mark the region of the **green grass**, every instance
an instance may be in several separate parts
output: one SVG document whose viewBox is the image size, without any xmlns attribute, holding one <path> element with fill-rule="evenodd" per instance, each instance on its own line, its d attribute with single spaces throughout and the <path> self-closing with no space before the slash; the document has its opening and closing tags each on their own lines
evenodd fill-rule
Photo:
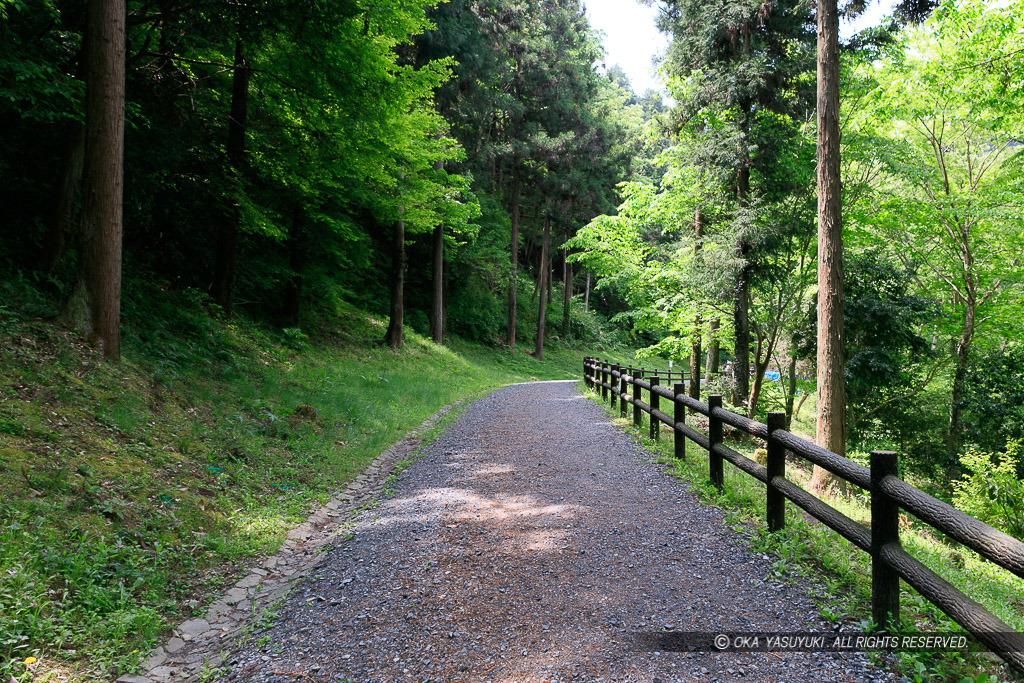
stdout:
<svg viewBox="0 0 1024 683">
<path fill-rule="evenodd" d="M 380 452 L 445 404 L 511 382 L 579 377 L 584 351 L 550 343 L 542 364 L 519 348 L 514 352 L 455 340 L 443 347 L 407 330 L 405 348 L 397 352 L 379 345 L 385 321 L 348 307 L 307 336 L 293 329 L 280 332 L 244 321 L 219 322 L 209 315 L 200 296 L 153 292 L 126 300 L 125 346 L 120 364 L 103 363 L 80 339 L 49 324 L 0 312 L 4 343 L 0 349 L 0 678 L 27 681 L 53 676 L 72 681 L 107 680 L 134 669 L 167 629 L 198 614 L 249 565 L 278 548 L 288 530 L 342 488 Z"/>
<path fill-rule="evenodd" d="M 772 572 L 778 579 L 805 580 L 815 593 L 822 617 L 830 621 L 843 620 L 869 629 L 871 588 L 869 556 L 835 532 L 807 516 L 793 504 L 786 500 L 786 529 L 768 534 L 765 524 L 766 495 L 763 484 L 725 462 L 723 491 L 709 484 L 707 451 L 688 441 L 685 461 L 674 459 L 671 432 L 663 424 L 658 442 L 649 438 L 649 416 L 645 415 L 641 429 L 632 427 L 632 413 L 627 421 L 617 420 L 620 425 L 635 436 L 659 461 L 671 465 L 671 473 L 688 483 L 691 490 L 707 503 L 723 508 L 726 524 L 745 538 L 753 549 L 772 556 Z M 905 550 L 981 604 L 1015 630 L 1024 630 L 1024 581 L 977 555 L 971 550 L 939 537 L 936 532 L 903 513 L 901 517 L 901 539 Z M 980 656 L 963 657 L 958 654 L 900 653 L 890 664 L 914 681 L 980 681 L 1023 680 L 1005 665 L 995 665 Z M 909 630 L 954 631 L 962 630 L 913 589 L 901 582 L 902 628 Z M 869 526 L 870 515 L 869 497 L 863 493 L 849 496 L 824 496 L 826 502 L 852 519 Z M 807 489 L 812 471 L 789 455 L 786 477 Z M 752 458 L 762 443 L 750 439 L 730 442 L 730 447 Z M 618 405 L 613 412 L 597 393 L 584 389 L 591 400 L 604 404 L 609 414 L 619 415 Z M 706 434 L 706 418 L 699 417 L 696 428 Z M 670 402 L 662 401 L 662 412 L 674 414 Z"/>
</svg>

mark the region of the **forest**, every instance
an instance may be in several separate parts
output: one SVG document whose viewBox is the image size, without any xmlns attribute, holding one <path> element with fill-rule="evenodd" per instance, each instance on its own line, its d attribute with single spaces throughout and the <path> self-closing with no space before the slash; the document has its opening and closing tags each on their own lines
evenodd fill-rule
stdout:
<svg viewBox="0 0 1024 683">
<path fill-rule="evenodd" d="M 0 0 L 0 385 L 0 569 L 18 567 L 38 578 L 0 586 L 0 673 L 30 675 L 3 663 L 82 642 L 91 664 L 63 654 L 60 665 L 110 675 L 139 661 L 123 647 L 150 643 L 197 585 L 176 573 L 264 551 L 328 484 L 314 481 L 329 448 L 361 449 L 352 464 L 450 399 L 508 380 L 572 376 L 584 355 L 687 368 L 703 393 L 722 393 L 731 409 L 760 420 L 774 410 L 825 448 L 856 459 L 876 447 L 899 451 L 903 468 L 972 514 L 1018 537 L 1024 534 L 1024 261 L 1024 0 L 907 0 L 882 22 L 836 43 L 837 105 L 824 135 L 815 6 L 804 0 L 650 0 L 671 43 L 657 64 L 667 92 L 635 92 L 624 70 L 609 60 L 580 0 L 342 0 L 334 2 L 123 0 Z M 49 599 L 68 558 L 24 551 L 31 539 L 48 548 L 101 543 L 110 524 L 122 534 L 89 585 L 112 573 L 123 594 L 115 605 Z M 346 383 L 332 364 L 342 357 L 366 387 L 394 392 L 372 419 L 360 414 L 354 396 L 329 404 L 328 387 Z M 201 486 L 194 518 L 184 514 L 166 476 L 141 472 L 170 452 Z M 128 616 L 117 630 L 43 624 L 57 609 Z M 240 521 L 212 512 L 219 495 L 244 515 L 273 508 L 277 521 L 234 544 Z M 427 388 L 413 408 L 395 397 L 415 378 L 451 386 Z M 187 555 L 150 556 L 187 533 L 203 534 Z M 316 427 L 281 417 L 322 398 Z M 125 578 L 159 574 L 164 597 L 153 597 Z M 81 461 L 94 449 L 139 469 Z M 157 507 L 174 519 L 171 531 L 144 522 Z M 835 22 L 865 10 L 857 0 L 839 7 Z M 834 484 L 822 471 L 810 485 L 821 492 Z M 359 470 L 345 463 L 330 472 L 344 478 Z"/>
</svg>

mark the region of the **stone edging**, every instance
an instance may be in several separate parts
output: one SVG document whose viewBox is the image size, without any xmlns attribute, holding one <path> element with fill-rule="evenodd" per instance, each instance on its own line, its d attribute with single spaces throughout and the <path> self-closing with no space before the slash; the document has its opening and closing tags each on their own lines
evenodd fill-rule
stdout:
<svg viewBox="0 0 1024 683">
<path fill-rule="evenodd" d="M 323 551 L 334 542 L 337 534 L 362 506 L 371 501 L 383 487 L 396 465 L 422 445 L 422 435 L 431 429 L 450 411 L 478 395 L 461 399 L 440 409 L 402 439 L 378 455 L 371 464 L 338 494 L 301 524 L 290 531 L 278 552 L 253 569 L 210 606 L 205 617 L 188 620 L 175 628 L 170 639 L 152 651 L 140 668 L 143 673 L 124 675 L 116 680 L 120 683 L 162 683 L 172 680 L 191 680 L 203 671 L 220 667 L 246 628 L 255 622 L 265 608 L 284 598 L 294 585 L 306 578 L 325 558 Z"/>
</svg>

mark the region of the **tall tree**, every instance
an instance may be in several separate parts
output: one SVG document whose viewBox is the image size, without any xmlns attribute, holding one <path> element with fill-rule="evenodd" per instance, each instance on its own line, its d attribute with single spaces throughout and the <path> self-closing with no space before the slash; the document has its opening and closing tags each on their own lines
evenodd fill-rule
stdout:
<svg viewBox="0 0 1024 683">
<path fill-rule="evenodd" d="M 406 261 L 405 240 L 405 221 L 400 218 L 395 220 L 392 226 L 392 247 L 391 278 L 389 322 L 385 337 L 385 344 L 394 349 L 400 349 L 403 344 L 404 316 L 404 285 Z"/>
<path fill-rule="evenodd" d="M 573 294 L 573 271 L 572 264 L 568 259 L 568 254 L 567 250 L 563 250 L 563 310 L 562 327 L 561 332 L 563 339 L 569 339 L 571 320 L 570 315 L 570 307 Z"/>
<path fill-rule="evenodd" d="M 511 231 L 509 255 L 509 273 L 508 296 L 507 326 L 506 339 L 511 351 L 515 351 L 517 316 L 518 262 L 520 236 L 519 232 L 521 189 L 521 170 L 518 157 L 514 155 L 513 159 L 511 193 Z"/>
<path fill-rule="evenodd" d="M 243 39 L 237 38 L 235 42 L 233 66 L 232 90 L 227 137 L 227 174 L 231 189 L 221 219 L 217 242 L 211 290 L 211 295 L 229 318 L 232 314 L 235 271 L 239 227 L 241 216 L 240 202 L 248 112 L 250 70 L 245 57 Z"/>
<path fill-rule="evenodd" d="M 429 319 L 430 325 L 430 334 L 432 341 L 437 344 L 443 343 L 444 333 L 444 230 L 442 225 L 438 224 L 433 230 L 431 239 L 432 249 L 431 307 Z"/>
<path fill-rule="evenodd" d="M 978 337 L 999 324 L 1021 299 L 1019 283 L 1024 274 L 1024 260 L 1020 255 L 1024 243 L 1019 227 L 1020 198 L 1024 183 L 1018 144 L 1024 124 L 1019 105 L 1024 73 L 1024 46 L 1019 17 L 1024 4 L 1017 0 L 1002 8 L 976 0 L 945 6 L 920 27 L 906 29 L 886 58 L 861 67 L 861 71 L 875 86 L 850 115 L 855 129 L 871 149 L 862 162 L 883 175 L 856 209 L 859 222 L 879 228 L 878 236 L 900 246 L 893 253 L 915 277 L 922 294 L 949 304 L 946 331 L 951 342 L 953 365 L 946 444 L 949 462 L 955 462 L 964 428 L 961 422 L 967 365 Z"/>
<path fill-rule="evenodd" d="M 691 339 L 689 375 L 690 375 L 689 396 L 698 400 L 700 396 L 701 372 L 701 338 L 703 325 L 699 308 L 694 317 Z M 704 231 L 703 218 L 700 205 L 694 211 L 694 247 L 695 257 L 699 260 L 703 245 Z"/>
<path fill-rule="evenodd" d="M 546 211 L 543 221 L 543 233 L 540 257 L 540 267 L 538 271 L 538 288 L 540 293 L 537 320 L 535 351 L 535 357 L 539 360 L 543 360 L 543 352 L 547 305 L 548 301 L 547 286 L 550 275 L 550 264 L 549 251 L 551 219 Z"/>
<path fill-rule="evenodd" d="M 839 79 L 838 9 L 836 0 L 819 0 L 817 7 L 817 137 L 818 258 L 817 407 L 816 444 L 839 455 L 845 455 L 845 391 L 843 321 L 843 257 Z M 819 493 L 835 485 L 840 479 L 817 465 L 812 474 L 810 491 Z"/>
<path fill-rule="evenodd" d="M 754 3 L 736 0 L 709 3 L 692 0 L 672 0 L 663 4 L 658 25 L 674 35 L 663 67 L 679 105 L 673 114 L 674 130 L 681 139 L 689 163 L 724 186 L 731 198 L 723 220 L 714 221 L 720 240 L 731 234 L 731 257 L 718 262 L 732 271 L 730 290 L 734 356 L 733 403 L 746 406 L 749 396 L 751 290 L 772 226 L 761 220 L 766 199 L 770 199 L 779 178 L 784 145 L 796 136 L 811 98 L 804 78 L 811 60 L 808 6 L 798 2 Z"/>
<path fill-rule="evenodd" d="M 67 321 L 86 332 L 89 338 L 100 347 L 105 358 L 118 359 L 120 349 L 120 328 L 121 268 L 123 228 L 122 220 L 124 140 L 126 13 L 124 0 L 90 0 L 88 7 L 88 63 L 85 102 L 85 139 L 82 180 L 83 184 L 82 239 L 78 279 L 66 305 L 64 316 Z"/>
</svg>

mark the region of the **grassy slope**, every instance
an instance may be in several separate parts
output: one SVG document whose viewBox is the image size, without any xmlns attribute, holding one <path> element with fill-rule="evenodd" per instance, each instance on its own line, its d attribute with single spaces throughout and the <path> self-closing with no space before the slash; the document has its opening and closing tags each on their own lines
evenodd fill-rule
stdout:
<svg viewBox="0 0 1024 683">
<path fill-rule="evenodd" d="M 0 518 L 0 678 L 38 679 L 53 671 L 74 680 L 108 679 L 133 668 L 166 628 L 202 612 L 211 599 L 253 559 L 277 549 L 286 532 L 366 466 L 377 454 L 440 407 L 478 391 L 516 381 L 578 377 L 583 351 L 551 348 L 542 364 L 520 349 L 516 353 L 456 341 L 444 348 L 410 332 L 402 352 L 379 347 L 385 322 L 352 309 L 311 341 L 295 334 L 278 336 L 248 323 L 214 323 L 200 305 L 156 297 L 143 312 L 129 311 L 128 346 L 119 365 L 105 364 L 77 338 L 46 323 L 0 318 Z M 294 413 L 300 404 L 314 407 L 316 419 L 302 419 Z"/>
</svg>

